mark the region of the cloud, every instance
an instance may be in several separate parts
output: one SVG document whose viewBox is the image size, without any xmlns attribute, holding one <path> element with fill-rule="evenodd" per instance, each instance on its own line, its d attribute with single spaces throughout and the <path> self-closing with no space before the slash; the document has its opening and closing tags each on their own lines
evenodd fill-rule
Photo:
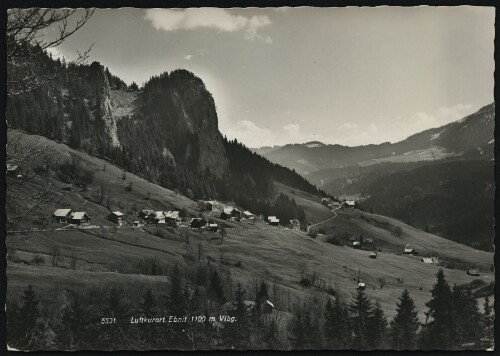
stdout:
<svg viewBox="0 0 500 356">
<path fill-rule="evenodd" d="M 359 125 L 354 123 L 344 123 L 338 127 L 338 129 L 343 130 L 357 130 L 359 127 Z"/>
<path fill-rule="evenodd" d="M 236 125 L 226 130 L 225 131 L 226 136 L 231 139 L 235 138 L 249 147 L 256 147 L 282 145 L 292 143 L 304 143 L 308 141 L 321 139 L 321 135 L 305 134 L 300 131 L 300 125 L 295 123 L 288 124 L 282 127 L 282 131 L 278 130 L 274 131 L 268 128 L 261 128 L 251 121 L 247 120 L 236 122 Z"/>
<path fill-rule="evenodd" d="M 258 33 L 258 30 L 271 24 L 271 20 L 266 16 L 257 16 L 247 17 L 239 15 L 232 15 L 226 9 L 214 8 L 189 8 L 187 9 L 148 9 L 145 13 L 145 19 L 150 21 L 157 30 L 171 31 L 182 30 L 191 30 L 203 28 L 215 29 L 221 32 L 228 32 L 245 31 L 245 39 L 252 40 L 258 39 L 268 43 L 272 43 L 272 39 L 268 36 L 264 37 Z"/>
<path fill-rule="evenodd" d="M 471 113 L 472 109 L 472 105 L 468 104 L 457 104 L 457 105 L 445 107 L 441 107 L 433 113 L 419 112 L 411 116 L 409 120 L 399 120 L 397 126 L 404 129 L 407 133 L 409 135 L 433 128 L 439 127 L 460 119 Z"/>
<path fill-rule="evenodd" d="M 291 123 L 291 124 L 286 125 L 282 128 L 286 131 L 285 132 L 289 134 L 289 135 L 296 136 L 299 134 L 300 127 L 299 124 L 295 124 Z"/>
<path fill-rule="evenodd" d="M 258 29 L 270 25 L 271 23 L 270 19 L 266 16 L 253 16 L 249 21 L 248 25 L 246 29 L 245 38 L 251 40 L 259 39 L 269 44 L 272 44 L 272 39 L 268 36 L 265 37 L 257 33 Z"/>
<path fill-rule="evenodd" d="M 189 54 L 185 56 L 184 59 L 189 61 L 190 60 L 193 58 L 193 55 Z"/>
<path fill-rule="evenodd" d="M 259 147 L 263 146 L 270 145 L 273 139 L 273 134 L 271 130 L 267 128 L 261 128 L 251 121 L 247 120 L 237 121 L 236 125 L 228 129 L 225 133 L 227 137 L 233 139 L 235 138 L 244 143 L 250 147 Z"/>
</svg>

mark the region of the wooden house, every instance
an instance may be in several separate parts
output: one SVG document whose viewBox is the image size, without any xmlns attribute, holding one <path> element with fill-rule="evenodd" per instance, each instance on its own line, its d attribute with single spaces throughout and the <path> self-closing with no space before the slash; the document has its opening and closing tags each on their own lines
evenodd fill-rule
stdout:
<svg viewBox="0 0 500 356">
<path fill-rule="evenodd" d="M 117 211 L 110 213 L 107 218 L 109 219 L 108 220 L 117 224 L 121 224 L 122 223 L 124 218 L 124 214 L 119 211 Z"/>
<path fill-rule="evenodd" d="M 404 254 L 411 255 L 418 255 L 418 251 L 414 249 L 409 247 L 409 245 L 406 245 L 404 249 Z"/>
<path fill-rule="evenodd" d="M 61 189 L 65 191 L 69 191 L 70 193 L 73 189 L 72 184 L 64 184 Z"/>
<path fill-rule="evenodd" d="M 363 282 L 359 282 L 358 285 L 358 289 L 361 290 L 365 290 L 366 288 L 366 284 Z"/>
<path fill-rule="evenodd" d="M 154 213 L 150 215 L 150 218 L 153 223 L 160 224 L 165 224 L 166 222 L 165 218 L 166 219 L 165 215 L 163 211 L 155 211 Z"/>
<path fill-rule="evenodd" d="M 355 201 L 353 200 L 346 200 L 342 205 L 343 208 L 354 208 L 355 206 Z"/>
<path fill-rule="evenodd" d="M 180 213 L 179 211 L 166 211 L 168 212 L 164 212 L 165 218 L 165 222 L 173 226 L 177 226 L 177 224 L 181 222 Z"/>
<path fill-rule="evenodd" d="M 268 216 L 268 222 L 269 224 L 274 226 L 278 226 L 280 221 L 276 216 Z"/>
<path fill-rule="evenodd" d="M 361 247 L 361 245 L 360 241 L 353 241 L 352 244 L 353 248 L 358 249 L 362 248 Z"/>
<path fill-rule="evenodd" d="M 17 165 L 13 165 L 7 164 L 6 175 L 12 177 L 20 179 L 22 178 L 22 168 Z"/>
<path fill-rule="evenodd" d="M 232 214 L 232 212 L 234 208 L 230 206 L 224 208 L 220 216 L 222 219 L 229 220 Z"/>
<path fill-rule="evenodd" d="M 206 225 L 207 221 L 203 218 L 192 218 L 190 223 L 190 227 L 193 228 L 201 228 Z"/>
<path fill-rule="evenodd" d="M 221 214 L 221 218 L 227 220 L 234 218 L 235 220 L 239 220 L 241 218 L 242 212 L 237 209 L 231 206 L 228 206 L 224 208 L 222 213 Z"/>
<path fill-rule="evenodd" d="M 72 224 L 77 224 L 88 223 L 91 219 L 89 215 L 85 212 L 73 212 L 69 220 Z"/>
<path fill-rule="evenodd" d="M 72 213 L 72 210 L 70 209 L 57 209 L 52 215 L 55 220 L 60 223 L 64 223 L 69 221 L 71 217 Z"/>
<path fill-rule="evenodd" d="M 370 253 L 369 257 L 373 259 L 376 259 L 378 255 L 376 251 L 374 251 Z"/>
<path fill-rule="evenodd" d="M 247 219 L 254 219 L 254 215 L 250 212 L 248 211 L 244 211 L 242 214 L 243 217 Z"/>
<path fill-rule="evenodd" d="M 155 212 L 152 210 L 146 209 L 139 211 L 139 217 L 145 220 L 149 220 L 147 219 Z"/>
<path fill-rule="evenodd" d="M 218 230 L 218 224 L 214 223 L 210 223 L 208 226 L 208 231 L 217 232 Z"/>
</svg>

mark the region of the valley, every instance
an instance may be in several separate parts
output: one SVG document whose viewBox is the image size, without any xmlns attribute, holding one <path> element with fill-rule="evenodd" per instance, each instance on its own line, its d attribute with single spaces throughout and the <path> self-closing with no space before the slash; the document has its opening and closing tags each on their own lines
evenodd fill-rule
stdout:
<svg viewBox="0 0 500 356">
<path fill-rule="evenodd" d="M 313 239 L 306 232 L 271 226 L 259 219 L 252 223 L 248 221 L 236 222 L 225 221 L 198 210 L 196 201 L 147 181 L 128 172 L 123 180 L 123 170 L 110 163 L 54 142 L 48 142 L 61 158 L 77 157 L 80 165 L 94 171 L 94 180 L 82 192 L 80 187 L 71 192 L 65 192 L 59 188 L 57 203 L 48 204 L 33 212 L 27 220 L 34 229 L 40 221 L 47 220 L 56 208 L 65 207 L 85 211 L 93 217 L 88 227 L 74 226 L 65 230 L 56 230 L 67 225 L 49 222 L 44 231 L 9 233 L 7 237 L 8 258 L 7 273 L 9 285 L 8 299 L 16 298 L 29 282 L 38 290 L 50 295 L 68 288 L 83 290 L 92 286 L 101 288 L 107 285 L 139 285 L 163 292 L 170 282 L 170 277 L 143 275 L 139 267 L 143 261 L 154 260 L 167 269 L 175 263 L 186 268 L 211 263 L 230 274 L 235 281 L 249 286 L 253 280 L 264 280 L 282 293 L 273 302 L 278 310 L 288 313 L 293 304 L 318 296 L 323 299 L 328 297 L 328 288 L 332 288 L 346 301 L 356 293 L 358 277 L 367 284 L 366 294 L 372 299 L 380 302 L 388 318 L 394 317 L 396 301 L 403 289 L 409 290 L 416 304 L 421 322 L 425 321 L 424 310 L 439 266 L 422 263 L 421 256 L 436 256 L 450 267 L 443 270 L 451 284 L 464 285 L 479 280 L 485 285 L 494 284 L 494 274 L 490 271 L 494 254 L 467 247 L 411 227 L 398 220 L 355 210 L 339 211 L 335 219 L 318 226 L 324 233 Z M 221 245 L 220 234 L 187 227 L 174 229 L 153 225 L 131 227 L 139 211 L 146 208 L 157 209 L 184 209 L 188 216 L 204 216 L 209 220 L 226 225 L 226 235 Z M 320 201 L 319 197 L 279 184 L 275 188 L 295 198 L 312 224 L 327 219 L 333 215 Z M 369 251 L 357 250 L 347 246 L 336 246 L 326 241 L 328 235 L 348 233 L 357 238 L 359 234 L 373 239 L 379 251 L 377 259 L 369 259 Z M 110 212 L 107 208 L 88 199 L 92 192 L 103 188 L 115 198 L 111 210 L 119 209 L 126 214 L 126 226 L 119 227 L 103 218 Z M 318 281 L 315 286 L 305 287 L 299 283 L 301 270 L 306 274 L 314 274 Z M 407 243 L 419 250 L 420 256 L 405 256 L 402 252 Z M 49 141 L 45 138 L 22 134 L 24 142 Z M 466 275 L 467 268 L 477 268 L 482 272 L 478 278 Z M 403 234 L 398 238 L 389 230 L 393 227 L 401 227 Z M 56 247 L 60 252 L 57 265 L 53 266 L 52 259 Z M 51 184 L 62 188 L 63 183 L 52 177 Z M 41 256 L 44 262 L 33 263 L 34 256 Z M 382 277 L 385 281 L 382 288 L 378 283 Z M 201 245 L 202 257 L 197 256 Z M 126 191 L 130 184 L 133 190 Z M 36 182 L 27 183 L 34 186 Z"/>
</svg>

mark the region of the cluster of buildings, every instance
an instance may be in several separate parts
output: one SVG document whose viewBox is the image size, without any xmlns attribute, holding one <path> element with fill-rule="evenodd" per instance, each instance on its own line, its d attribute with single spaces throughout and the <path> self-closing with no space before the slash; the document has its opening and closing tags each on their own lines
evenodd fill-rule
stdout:
<svg viewBox="0 0 500 356">
<path fill-rule="evenodd" d="M 169 211 L 157 211 L 149 209 L 139 211 L 138 216 L 146 224 L 164 224 L 172 227 L 176 227 L 180 225 L 182 221 L 179 211 L 175 210 Z M 84 212 L 73 211 L 72 209 L 57 209 L 52 216 L 54 220 L 60 223 L 82 224 L 90 222 L 91 216 Z M 225 220 L 238 221 L 245 219 L 255 222 L 256 216 L 248 211 L 241 211 L 232 206 L 225 206 L 220 213 L 220 218 Z M 194 228 L 205 229 L 209 231 L 218 231 L 219 225 L 202 217 L 194 217 L 189 222 L 189 227 Z M 119 211 L 113 211 L 107 217 L 108 220 L 121 226 L 125 221 L 125 214 Z M 259 219 L 267 221 L 269 225 L 278 226 L 281 220 L 274 216 L 269 216 L 265 219 L 262 215 Z M 301 224 L 296 218 L 290 221 L 290 227 L 296 230 L 300 230 Z M 206 208 L 213 209 L 218 203 L 214 201 L 204 201 Z M 134 221 L 133 226 L 141 226 L 140 221 Z"/>
<path fill-rule="evenodd" d="M 249 211 L 242 211 L 232 206 L 226 206 L 221 209 L 220 218 L 226 220 L 239 221 L 243 218 L 251 221 L 255 221 L 256 217 L 254 214 Z M 268 216 L 266 220 L 270 225 L 277 226 L 280 224 L 280 220 L 275 216 Z M 208 210 L 212 210 L 219 205 L 216 201 L 204 201 L 205 206 Z M 300 223 L 295 219 L 290 221 L 292 228 L 300 229 Z M 260 220 L 265 220 L 262 216 Z"/>
<path fill-rule="evenodd" d="M 64 223 L 79 224 L 90 222 L 91 218 L 92 217 L 85 212 L 81 211 L 74 211 L 71 209 L 57 209 L 52 215 L 55 220 L 60 223 Z"/>
<path fill-rule="evenodd" d="M 354 200 L 346 200 L 343 202 L 337 201 L 330 198 L 321 198 L 321 203 L 326 206 L 333 210 L 336 209 L 342 208 L 346 209 L 347 208 L 353 208 L 357 205 L 356 204 Z"/>
</svg>

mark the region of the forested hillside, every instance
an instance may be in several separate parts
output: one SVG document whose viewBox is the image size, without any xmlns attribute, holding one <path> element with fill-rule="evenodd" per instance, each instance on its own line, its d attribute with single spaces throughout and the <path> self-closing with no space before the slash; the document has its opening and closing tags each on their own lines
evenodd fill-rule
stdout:
<svg viewBox="0 0 500 356">
<path fill-rule="evenodd" d="M 454 241 L 487 251 L 493 251 L 494 225 L 494 188 L 493 169 L 491 162 L 475 160 L 477 161 L 460 161 L 428 165 L 410 170 L 404 170 L 382 175 L 360 188 L 369 198 L 361 203 L 365 210 L 370 211 L 400 219 L 411 225 Z"/>
<path fill-rule="evenodd" d="M 177 70 L 150 78 L 140 91 L 135 83 L 129 86 L 97 62 L 87 65 L 67 65 L 63 62 L 51 59 L 47 54 L 41 53 L 37 63 L 49 72 L 63 72 L 46 86 L 14 97 L 8 102 L 7 119 L 9 127 L 45 136 L 100 157 L 105 157 L 127 170 L 165 187 L 176 190 L 191 198 L 217 198 L 234 201 L 257 213 L 274 213 L 273 184 L 276 181 L 310 193 L 322 194 L 317 188 L 293 171 L 273 163 L 252 152 L 237 141 L 228 141 L 219 133 L 216 107 L 212 96 L 207 90 L 202 80 L 186 70 Z M 134 101 L 126 104 L 131 107 L 127 115 L 114 107 L 113 93 L 135 90 Z M 303 212 L 292 199 L 287 198 L 278 203 L 292 218 L 300 218 L 305 225 Z"/>
</svg>

